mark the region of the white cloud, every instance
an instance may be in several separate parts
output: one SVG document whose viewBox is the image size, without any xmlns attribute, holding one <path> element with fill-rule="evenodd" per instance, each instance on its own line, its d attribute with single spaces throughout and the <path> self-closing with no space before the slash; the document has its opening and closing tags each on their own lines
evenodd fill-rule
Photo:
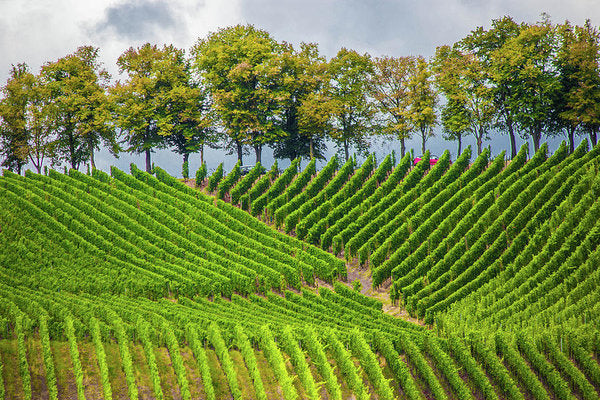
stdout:
<svg viewBox="0 0 600 400">
<path fill-rule="evenodd" d="M 450 44 L 462 38 L 478 26 L 490 26 L 491 20 L 510 14 L 516 21 L 536 22 L 543 11 L 550 14 L 554 22 L 562 22 L 567 18 L 576 23 L 583 23 L 587 17 L 598 25 L 600 17 L 600 3 L 593 0 L 561 1 L 557 0 L 493 0 L 489 1 L 475 0 L 370 0 L 306 0 L 302 2 L 291 0 L 241 0 L 242 17 L 248 22 L 268 31 L 277 39 L 298 43 L 303 40 L 317 42 L 325 54 L 332 57 L 340 47 L 350 47 L 362 52 L 367 51 L 374 55 L 404 55 L 415 54 L 432 55 L 437 45 Z"/>
<path fill-rule="evenodd" d="M 572 23 L 581 24 L 589 17 L 595 25 L 600 23 L 600 3 L 596 0 L 378 0 L 234 0 L 96 0 L 92 1 L 70 0 L 0 0 L 0 86 L 6 81 L 12 63 L 26 62 L 35 73 L 41 65 L 67 55 L 83 44 L 99 46 L 101 60 L 114 77 L 117 73 L 116 60 L 127 48 L 149 42 L 159 45 L 172 44 L 180 48 L 189 49 L 197 39 L 221 28 L 240 23 L 250 23 L 271 33 L 276 40 L 283 40 L 296 44 L 300 42 L 316 42 L 327 56 L 332 56 L 343 46 L 376 55 L 433 54 L 436 46 L 456 42 L 478 26 L 490 27 L 491 20 L 508 14 L 517 21 L 536 22 L 542 12 L 547 12 L 556 24 L 568 18 Z M 162 150 L 156 157 L 158 163 L 177 175 L 180 170 L 180 157 Z M 105 167 L 115 162 L 125 167 L 131 161 L 138 161 L 139 157 L 123 154 L 119 161 L 102 151 L 97 160 Z M 211 166 L 225 159 L 233 165 L 233 157 L 226 157 L 221 150 L 206 152 Z M 431 141 L 430 145 L 437 151 L 455 145 L 439 139 Z M 99 29 L 112 15 L 113 25 L 108 29 Z M 264 157 L 268 165 L 270 156 L 266 153 Z M 131 11 L 126 17 L 124 11 Z"/>
<path fill-rule="evenodd" d="M 117 19 L 116 23 L 122 24 L 122 29 L 98 30 L 98 25 L 106 21 L 108 10 L 122 11 L 123 4 L 128 4 L 134 9 L 143 10 L 145 4 L 156 4 L 158 1 L 118 1 L 108 0 L 96 1 L 56 0 L 52 2 L 42 1 L 12 1 L 2 0 L 0 6 L 0 80 L 2 84 L 6 81 L 11 64 L 26 62 L 35 73 L 44 63 L 53 61 L 72 52 L 80 45 L 92 45 L 100 47 L 100 56 L 106 67 L 112 74 L 117 73 L 116 60 L 121 53 L 131 46 L 138 46 L 146 42 L 160 44 L 170 44 L 187 49 L 200 37 L 223 26 L 239 23 L 241 18 L 237 1 L 207 0 L 203 3 L 190 0 L 175 2 L 164 1 L 162 11 L 168 10 L 172 12 L 172 20 L 168 23 L 162 23 L 159 15 L 147 15 L 147 25 L 135 22 L 136 15 L 122 16 L 130 19 Z M 128 24 L 140 28 L 140 35 L 132 37 L 126 34 Z"/>
<path fill-rule="evenodd" d="M 568 19 L 575 23 L 582 23 L 588 18 L 600 15 L 600 4 L 594 0 L 580 0 L 567 2 L 563 0 L 491 0 L 433 0 L 427 1 L 405 0 L 308 0 L 301 2 L 289 0 L 182 0 L 175 2 L 164 0 L 117 0 L 82 1 L 78 0 L 32 1 L 16 1 L 0 0 L 0 83 L 5 82 L 11 63 L 27 62 L 36 72 L 43 63 L 55 60 L 73 51 L 79 46 L 88 44 L 100 47 L 102 60 L 111 73 L 116 74 L 116 58 L 126 49 L 149 41 L 160 45 L 171 43 L 178 47 L 189 49 L 199 37 L 204 37 L 208 32 L 237 23 L 251 23 L 270 32 L 276 39 L 297 43 L 302 41 L 319 43 L 325 54 L 332 56 L 343 46 L 380 55 L 434 54 L 435 46 L 455 42 L 477 26 L 489 26 L 492 19 L 510 15 L 519 21 L 535 22 L 543 11 L 549 13 L 555 23 Z"/>
</svg>

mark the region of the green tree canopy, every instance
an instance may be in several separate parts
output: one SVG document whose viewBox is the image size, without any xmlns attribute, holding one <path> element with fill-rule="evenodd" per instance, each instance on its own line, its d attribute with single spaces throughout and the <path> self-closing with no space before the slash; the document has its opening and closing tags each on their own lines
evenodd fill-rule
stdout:
<svg viewBox="0 0 600 400">
<path fill-rule="evenodd" d="M 325 141 L 326 137 L 334 130 L 333 123 L 333 116 L 339 111 L 339 102 L 333 99 L 326 88 L 308 94 L 303 98 L 301 103 L 298 108 L 298 132 L 303 146 L 305 149 L 308 140 L 308 153 L 311 158 L 324 159 L 324 154 L 327 148 Z"/>
<path fill-rule="evenodd" d="M 476 138 L 478 155 L 482 150 L 483 140 L 489 140 L 488 132 L 491 127 L 497 112 L 494 102 L 493 90 L 487 83 L 487 73 L 482 62 L 474 54 L 461 51 L 457 46 L 441 46 L 436 49 L 436 54 L 432 63 L 435 76 L 436 85 L 445 96 L 446 102 L 442 109 L 442 125 L 446 134 L 457 139 L 459 143 L 458 155 L 461 153 L 461 138 L 463 133 L 470 133 Z"/>
<path fill-rule="evenodd" d="M 420 133 L 422 145 L 422 153 L 425 154 L 427 138 L 434 137 L 433 128 L 437 123 L 437 115 L 435 110 L 438 99 L 437 93 L 434 87 L 431 68 L 427 62 L 423 57 L 419 56 L 416 60 L 416 66 L 414 74 L 411 77 L 408 84 L 409 107 L 408 119 L 411 127 Z"/>
<path fill-rule="evenodd" d="M 556 98 L 554 110 L 558 115 L 557 119 L 560 127 L 565 130 L 569 139 L 571 152 L 574 148 L 574 134 L 579 129 L 589 134 L 592 144 L 597 145 L 597 133 L 600 128 L 600 72 L 599 68 L 600 56 L 600 34 L 588 19 L 583 26 L 572 26 L 568 21 L 557 27 L 558 43 L 555 66 L 559 74 L 561 89 Z"/>
<path fill-rule="evenodd" d="M 20 174 L 23 167 L 27 162 L 28 158 L 27 145 L 29 140 L 28 119 L 28 107 L 31 100 L 33 87 L 35 83 L 35 76 L 30 72 L 28 66 L 24 63 L 12 66 L 9 77 L 6 84 L 2 89 L 3 98 L 0 102 L 0 140 L 2 152 L 4 159 L 0 165 Z"/>
<path fill-rule="evenodd" d="M 472 53 L 481 61 L 489 79 L 489 84 L 493 91 L 495 105 L 498 112 L 496 120 L 497 128 L 506 129 L 509 136 L 511 151 L 511 158 L 515 157 L 517 153 L 515 128 L 513 108 L 509 106 L 510 99 L 514 97 L 514 86 L 508 76 L 502 74 L 503 64 L 493 57 L 494 52 L 499 51 L 509 39 L 517 37 L 524 25 L 516 23 L 511 17 L 506 16 L 499 19 L 493 20 L 491 28 L 486 30 L 482 27 L 478 27 L 458 43 L 461 49 L 465 50 Z"/>
<path fill-rule="evenodd" d="M 282 65 L 277 55 L 281 53 L 282 48 L 266 31 L 258 29 L 250 25 L 236 25 L 209 34 L 207 38 L 198 40 L 192 50 L 194 66 L 200 74 L 212 98 L 213 109 L 230 140 L 237 150 L 238 160 L 242 162 L 243 146 L 250 145 L 255 149 L 256 161 L 260 163 L 263 145 L 275 142 L 286 133 L 281 129 L 280 120 L 282 110 L 281 103 L 286 100 L 286 94 L 281 85 Z"/>
<path fill-rule="evenodd" d="M 288 158 L 292 160 L 298 157 L 324 159 L 324 151 L 326 150 L 325 137 L 331 126 L 330 122 L 332 113 L 331 102 L 327 92 L 328 88 L 328 77 L 327 64 L 325 58 L 319 54 L 318 45 L 311 43 L 300 43 L 300 50 L 295 50 L 290 44 L 284 43 L 282 52 L 279 56 L 282 74 L 282 86 L 285 96 L 282 104 L 281 127 L 287 133 L 285 137 L 272 145 L 275 158 Z"/>
<path fill-rule="evenodd" d="M 6 157 L 1 165 L 20 174 L 23 167 L 29 160 L 40 174 L 44 162 L 49 159 L 53 163 L 58 162 L 54 155 L 54 148 L 56 144 L 56 134 L 58 123 L 56 116 L 56 111 L 59 105 L 51 100 L 50 88 L 41 81 L 41 77 L 32 74 L 27 65 L 23 63 L 13 67 L 6 85 L 3 88 L 3 98 L 0 102 L 0 148 Z"/>
<path fill-rule="evenodd" d="M 331 138 L 340 146 L 344 153 L 346 162 L 349 158 L 349 149 L 351 145 L 361 152 L 367 152 L 369 144 L 369 134 L 374 131 L 374 124 L 375 108 L 369 98 L 369 85 L 373 71 L 371 57 L 367 54 L 361 55 L 355 51 L 343 48 L 329 62 L 330 90 L 331 98 L 335 103 L 334 126 L 330 133 Z"/>
<path fill-rule="evenodd" d="M 27 153 L 31 162 L 39 174 L 46 159 L 50 160 L 52 164 L 59 162 L 56 158 L 54 153 L 56 133 L 56 127 L 59 122 L 55 117 L 56 105 L 52 101 L 49 93 L 50 89 L 40 81 L 40 77 L 36 76 L 32 86 L 29 100 L 27 118 L 28 130 Z"/>
<path fill-rule="evenodd" d="M 114 139 L 114 132 L 110 127 L 110 114 L 105 91 L 109 77 L 97 61 L 99 49 L 89 46 L 82 46 L 74 53 L 42 67 L 41 74 L 41 84 L 46 86 L 48 90 L 43 92 L 49 96 L 48 101 L 53 106 L 51 114 L 56 121 L 54 125 L 57 136 L 54 146 L 55 155 L 58 161 L 63 160 L 67 162 L 71 168 L 78 169 L 82 162 L 89 158 L 93 166 L 93 153 L 102 141 L 116 152 L 118 148 Z"/>
<path fill-rule="evenodd" d="M 175 134 L 192 137 L 197 133 L 196 129 L 203 129 L 196 126 L 202 107 L 200 90 L 189 85 L 189 78 L 183 50 L 178 49 L 171 45 L 160 47 L 147 43 L 136 49 L 130 48 L 120 56 L 117 62 L 121 72 L 125 72 L 129 75 L 125 82 L 117 82 L 112 89 L 112 95 L 114 107 L 114 117 L 117 125 L 123 133 L 128 153 L 145 153 L 146 170 L 151 172 L 151 153 L 154 149 L 166 147 L 168 137 Z M 186 148 L 185 140 L 182 145 L 183 151 L 194 150 L 194 148 Z"/>
<path fill-rule="evenodd" d="M 550 132 L 553 126 L 552 113 L 554 97 L 561 88 L 560 83 L 552 66 L 553 54 L 555 47 L 555 37 L 553 28 L 548 20 L 542 23 L 523 27 L 518 36 L 508 39 L 504 45 L 492 53 L 492 62 L 494 66 L 492 70 L 493 79 L 510 88 L 506 103 L 513 116 L 523 138 L 531 138 L 536 152 L 539 148 L 542 135 Z"/>
<path fill-rule="evenodd" d="M 175 152 L 183 156 L 183 164 L 188 163 L 189 155 L 200 151 L 201 163 L 204 163 L 204 146 L 215 147 L 218 140 L 218 134 L 212 125 L 213 119 L 210 110 L 210 102 L 206 93 L 199 80 L 194 78 L 188 63 L 186 60 L 184 68 L 186 78 L 168 92 L 167 101 L 170 105 L 170 110 L 173 115 L 173 130 L 167 138 L 167 142 Z"/>
<path fill-rule="evenodd" d="M 409 82 L 415 71 L 416 67 L 416 58 L 411 56 L 403 57 L 394 57 L 385 56 L 375 58 L 373 61 L 374 72 L 370 83 L 371 95 L 375 100 L 381 120 L 381 126 L 384 133 L 394 135 L 401 143 L 401 156 L 404 157 L 406 149 L 405 144 L 405 140 L 411 137 L 412 129 L 409 117 L 410 104 L 409 89 Z"/>
<path fill-rule="evenodd" d="M 457 141 L 458 144 L 457 155 L 461 154 L 462 150 L 462 138 L 470 133 L 469 117 L 469 113 L 463 102 L 459 99 L 450 97 L 446 99 L 446 101 L 441 110 L 441 121 L 443 132 L 443 137 L 447 140 Z"/>
</svg>

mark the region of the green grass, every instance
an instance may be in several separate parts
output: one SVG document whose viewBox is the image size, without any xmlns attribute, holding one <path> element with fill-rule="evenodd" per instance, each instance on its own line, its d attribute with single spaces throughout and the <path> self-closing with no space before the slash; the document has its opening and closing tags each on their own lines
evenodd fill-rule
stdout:
<svg viewBox="0 0 600 400">
<path fill-rule="evenodd" d="M 230 350 L 229 353 L 234 365 L 238 381 L 239 386 L 242 392 L 242 399 L 254 399 L 256 396 L 253 383 L 244 361 L 242 354 L 236 350 Z"/>
<path fill-rule="evenodd" d="M 409 360 L 404 353 L 399 353 L 401 361 L 406 364 L 417 386 L 421 393 L 423 393 L 424 397 L 428 399 L 433 398 L 433 394 L 432 394 L 430 389 L 424 379 L 420 375 L 418 371 L 414 366 Z"/>
<path fill-rule="evenodd" d="M 355 397 L 348 385 L 336 363 L 335 362 L 331 353 L 326 346 L 325 348 L 325 352 L 328 358 L 329 362 L 332 366 L 333 371 L 340 386 L 342 395 L 342 399 L 356 398 Z"/>
<path fill-rule="evenodd" d="M 405 397 L 401 395 L 400 385 L 395 381 L 393 372 L 388 365 L 384 357 L 376 353 L 375 355 L 377 356 L 380 365 L 384 376 L 386 379 L 390 380 L 390 386 L 394 394 L 395 398 L 400 399 Z"/>
<path fill-rule="evenodd" d="M 0 341 L 0 356 L 2 357 L 3 371 L 3 376 L 5 388 L 5 398 L 18 400 L 23 398 L 21 379 L 19 374 L 15 371 L 19 371 L 17 345 L 17 341 L 13 339 Z"/>
<path fill-rule="evenodd" d="M 184 365 L 186 369 L 187 378 L 189 382 L 189 387 L 192 399 L 197 399 L 204 398 L 205 396 L 201 375 L 192 351 L 189 347 L 183 345 L 180 349 Z"/>
<path fill-rule="evenodd" d="M 318 393 L 320 397 L 324 399 L 329 397 L 324 381 L 322 377 L 319 373 L 316 366 L 312 361 L 310 357 L 305 353 L 308 365 L 311 373 L 314 379 L 318 389 Z"/>
<path fill-rule="evenodd" d="M 136 384 L 137 385 L 140 399 L 149 398 L 153 398 L 154 394 L 148 364 L 144 352 L 144 347 L 136 343 L 135 345 L 129 344 L 130 352 L 132 359 L 133 366 Z"/>
<path fill-rule="evenodd" d="M 155 351 L 157 365 L 161 381 L 161 385 L 165 400 L 176 399 L 181 398 L 180 389 L 177 380 L 167 348 L 156 348 Z"/>
<path fill-rule="evenodd" d="M 115 399 L 124 398 L 128 398 L 128 390 L 120 356 L 119 348 L 116 343 L 104 343 L 107 364 L 109 371 L 109 376 L 114 400 Z"/>
<path fill-rule="evenodd" d="M 58 397 L 61 399 L 77 398 L 77 392 L 73 370 L 73 366 L 69 350 L 68 342 L 58 342 L 52 341 L 51 346 L 54 359 L 58 389 Z"/>
<path fill-rule="evenodd" d="M 27 352 L 31 378 L 32 390 L 32 396 L 40 398 L 49 396 L 46 384 L 46 377 L 45 368 L 43 363 L 41 343 L 38 338 L 33 337 L 26 339 Z"/>
<path fill-rule="evenodd" d="M 78 347 L 80 355 L 80 359 L 84 375 L 83 383 L 85 391 L 86 399 L 93 399 L 102 398 L 103 395 L 99 370 L 98 367 L 98 363 L 95 350 L 93 343 L 87 342 L 78 342 Z"/>
<path fill-rule="evenodd" d="M 277 379 L 274 374 L 266 358 L 262 352 L 255 352 L 258 366 L 263 383 L 266 395 L 270 399 L 283 399 L 283 395 Z"/>
<path fill-rule="evenodd" d="M 291 365 L 290 357 L 282 349 L 281 351 L 285 362 L 288 373 L 292 379 L 295 388 L 298 393 L 300 399 L 304 399 L 308 398 L 305 390 L 292 364 Z"/>
<path fill-rule="evenodd" d="M 215 395 L 217 399 L 230 399 L 231 395 L 226 376 L 225 375 L 222 369 L 215 352 L 211 349 L 206 349 L 206 353 L 208 361 L 212 375 L 213 385 L 215 391 Z"/>
</svg>

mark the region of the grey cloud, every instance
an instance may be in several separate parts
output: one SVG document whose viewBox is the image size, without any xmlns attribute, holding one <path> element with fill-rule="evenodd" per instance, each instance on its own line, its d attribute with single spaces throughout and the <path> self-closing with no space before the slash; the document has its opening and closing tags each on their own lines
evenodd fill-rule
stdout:
<svg viewBox="0 0 600 400">
<path fill-rule="evenodd" d="M 132 0 L 109 7 L 105 10 L 104 17 L 94 28 L 98 33 L 113 32 L 120 38 L 132 40 L 148 40 L 156 35 L 158 31 L 170 30 L 179 26 L 182 22 L 175 11 L 169 6 L 168 2 L 159 0 L 153 1 L 141 1 Z"/>
<path fill-rule="evenodd" d="M 515 0 L 382 0 L 306 0 L 301 2 L 293 0 L 240 0 L 241 12 L 246 22 L 251 23 L 272 33 L 277 40 L 286 40 L 295 44 L 304 41 L 318 42 L 325 55 L 333 56 L 340 47 L 349 47 L 361 52 L 366 51 L 375 56 L 383 54 L 394 56 L 421 54 L 427 56 L 434 55 L 436 46 L 455 43 L 478 26 L 489 26 L 492 20 L 509 14 L 519 21 L 536 22 L 542 12 L 549 12 L 554 22 L 561 22 L 567 16 L 574 22 L 582 23 L 585 16 L 596 15 L 600 7 L 591 0 L 583 0 L 576 2 L 565 2 L 561 0 L 533 0 L 529 1 Z"/>
<path fill-rule="evenodd" d="M 431 45 L 441 28 L 450 25 L 459 25 L 462 21 L 446 21 L 447 14 L 443 2 L 434 2 L 434 7 L 424 6 L 431 3 L 414 0 L 310 0 L 299 2 L 288 0 L 274 2 L 266 0 L 241 0 L 242 14 L 248 22 L 285 37 L 275 37 L 295 43 L 302 41 L 314 41 L 319 43 L 323 52 L 332 57 L 340 47 L 350 47 L 362 52 L 367 51 L 373 55 L 382 55 L 431 54 L 436 47 Z"/>
<path fill-rule="evenodd" d="M 366 2 L 357 0 L 341 1 L 308 0 L 300 2 L 292 1 L 242 0 L 241 5 L 241 12 L 247 21 L 267 30 L 272 33 L 285 34 L 285 37 L 277 37 L 276 39 L 294 42 L 311 41 L 319 43 L 326 54 L 334 55 L 340 47 L 372 47 L 368 44 L 378 38 L 387 37 L 396 24 L 388 18 L 393 14 L 397 14 L 397 6 L 388 2 L 378 0 Z M 354 46 L 362 42 L 363 46 Z M 374 24 L 379 29 L 373 30 Z"/>
</svg>

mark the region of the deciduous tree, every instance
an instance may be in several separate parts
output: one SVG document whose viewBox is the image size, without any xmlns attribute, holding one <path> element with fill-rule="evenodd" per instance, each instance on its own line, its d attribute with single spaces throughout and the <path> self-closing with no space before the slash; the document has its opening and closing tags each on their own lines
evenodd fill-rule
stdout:
<svg viewBox="0 0 600 400">
<path fill-rule="evenodd" d="M 435 111 L 437 103 L 437 93 L 434 87 L 432 78 L 432 72 L 427 62 L 424 57 L 418 56 L 416 62 L 415 72 L 411 77 L 409 81 L 409 102 L 410 104 L 408 118 L 412 127 L 420 133 L 422 144 L 422 153 L 425 153 L 427 139 L 433 136 L 433 128 L 437 123 L 437 115 Z"/>
<path fill-rule="evenodd" d="M 166 148 L 168 137 L 174 134 L 186 132 L 191 135 L 190 129 L 186 130 L 186 124 L 194 118 L 199 105 L 195 103 L 198 94 L 189 88 L 184 52 L 171 45 L 166 45 L 161 48 L 147 43 L 136 49 L 130 48 L 118 58 L 117 63 L 121 72 L 125 72 L 129 75 L 126 81 L 117 83 L 112 89 L 112 94 L 116 123 L 123 133 L 128 153 L 145 153 L 146 171 L 151 172 L 151 152 L 158 148 Z M 196 110 L 188 108 L 191 104 Z"/>
<path fill-rule="evenodd" d="M 403 57 L 394 57 L 385 56 L 374 58 L 373 63 L 374 72 L 370 83 L 371 96 L 375 99 L 381 120 L 382 129 L 384 133 L 393 135 L 400 140 L 401 146 L 401 156 L 404 157 L 406 149 L 405 140 L 411 138 L 412 128 L 409 116 L 410 108 L 409 83 L 416 70 L 416 58 L 411 56 Z"/>
<path fill-rule="evenodd" d="M 55 125 L 57 136 L 54 149 L 56 157 L 69 163 L 71 168 L 78 169 L 81 163 L 88 159 L 93 164 L 93 153 L 102 141 L 116 152 L 118 148 L 114 139 L 114 131 L 109 127 L 110 115 L 105 94 L 105 90 L 109 77 L 97 61 L 98 49 L 90 46 L 82 46 L 74 53 L 42 67 L 41 74 L 42 84 L 47 86 L 48 90 L 49 100 L 54 106 L 52 115 L 57 119 Z"/>
<path fill-rule="evenodd" d="M 55 132 L 59 130 L 57 126 L 59 122 L 56 115 L 59 105 L 51 99 L 49 87 L 41 82 L 41 78 L 32 74 L 27 65 L 23 63 L 13 67 L 7 83 L 3 88 L 3 98 L 0 102 L 0 134 L 1 148 L 6 158 L 1 165 L 18 173 L 29 160 L 40 174 L 44 162 L 49 159 L 55 163 L 54 149 L 56 144 L 56 136 Z"/>
<path fill-rule="evenodd" d="M 374 121 L 375 109 L 369 97 L 369 84 L 373 70 L 371 58 L 368 54 L 361 55 L 355 51 L 343 48 L 329 62 L 329 71 L 331 82 L 331 97 L 337 104 L 334 117 L 334 129 L 330 131 L 331 138 L 342 147 L 346 162 L 349 158 L 349 149 L 352 145 L 360 152 L 368 151 L 368 139 L 374 128 Z"/>
<path fill-rule="evenodd" d="M 459 46 L 464 50 L 471 52 L 482 62 L 488 76 L 490 85 L 493 89 L 495 104 L 498 111 L 497 126 L 506 130 L 509 136 L 511 151 L 511 159 L 517 155 L 515 124 L 513 110 L 509 105 L 509 101 L 513 96 L 514 86 L 512 85 L 511 76 L 501 74 L 500 71 L 503 67 L 503 63 L 497 63 L 498 59 L 495 59 L 491 56 L 497 51 L 504 46 L 507 41 L 518 36 L 524 25 L 516 23 L 511 17 L 506 16 L 492 21 L 492 27 L 488 30 L 479 27 L 474 30 L 467 36 L 459 42 Z"/>
<path fill-rule="evenodd" d="M 588 19 L 583 26 L 572 26 L 568 21 L 557 27 L 559 43 L 555 64 L 561 85 L 561 90 L 558 95 L 554 106 L 560 128 L 566 130 L 572 152 L 574 148 L 574 135 L 579 128 L 589 134 L 591 143 L 596 146 L 597 140 L 597 133 L 600 128 L 600 72 L 599 68 L 600 56 L 600 34 Z"/>
<path fill-rule="evenodd" d="M 5 157 L 2 162 L 1 166 L 20 174 L 23 167 L 27 162 L 28 158 L 27 144 L 29 140 L 28 117 L 28 107 L 31 100 L 35 77 L 29 70 L 27 64 L 22 63 L 12 66 L 9 77 L 6 84 L 2 89 L 2 98 L 0 101 L 0 148 L 1 154 Z"/>
<path fill-rule="evenodd" d="M 283 44 L 283 50 L 279 57 L 282 72 L 281 83 L 285 96 L 282 105 L 281 126 L 287 135 L 273 144 L 275 158 L 288 158 L 292 160 L 298 157 L 325 159 L 323 154 L 326 149 L 325 138 L 330 126 L 331 117 L 333 113 L 332 104 L 328 95 L 328 80 L 327 65 L 324 57 L 319 54 L 318 45 L 311 43 L 300 43 L 300 50 L 294 50 L 290 44 Z"/>
<path fill-rule="evenodd" d="M 279 123 L 282 111 L 281 104 L 285 99 L 285 94 L 280 83 L 281 73 L 281 64 L 276 56 L 280 51 L 281 47 L 266 31 L 258 29 L 250 25 L 239 25 L 218 30 L 198 41 L 192 50 L 194 63 L 212 97 L 213 108 L 228 136 L 237 149 L 238 161 L 242 162 L 243 146 L 250 145 L 255 149 L 256 161 L 260 163 L 263 145 L 275 142 L 285 134 Z"/>
<path fill-rule="evenodd" d="M 452 98 L 446 98 L 446 102 L 441 110 L 441 122 L 443 131 L 442 135 L 447 140 L 456 140 L 458 145 L 457 154 L 459 156 L 462 152 L 462 140 L 464 136 L 469 134 L 470 125 L 469 124 L 469 113 L 464 104 L 460 99 Z"/>
<path fill-rule="evenodd" d="M 27 113 L 28 138 L 26 150 L 30 160 L 39 174 L 44 163 L 48 158 L 53 164 L 57 161 L 54 155 L 55 139 L 56 126 L 59 122 L 55 116 L 56 106 L 50 99 L 49 88 L 41 83 L 39 77 L 36 77 L 30 96 Z"/>
<path fill-rule="evenodd" d="M 553 100 L 560 88 L 560 83 L 552 66 L 552 60 L 555 47 L 555 37 L 553 28 L 548 20 L 541 23 L 522 28 L 518 36 L 508 39 L 504 45 L 492 53 L 493 71 L 494 80 L 510 87 L 510 93 L 506 102 L 523 137 L 532 139 L 535 151 L 539 149 L 541 137 L 552 129 L 552 116 Z"/>
<path fill-rule="evenodd" d="M 478 154 L 482 151 L 483 140 L 490 139 L 488 134 L 497 111 L 494 103 L 493 90 L 488 84 L 487 73 L 482 63 L 474 54 L 463 52 L 456 46 L 442 46 L 437 48 L 433 63 L 436 84 L 447 100 L 442 111 L 442 124 L 446 133 L 456 137 L 459 141 L 459 155 L 461 151 L 460 139 L 463 133 L 470 133 L 476 138 Z"/>
<path fill-rule="evenodd" d="M 187 61 L 184 66 L 186 79 L 167 93 L 167 101 L 170 105 L 170 110 L 173 114 L 173 128 L 167 139 L 168 143 L 176 153 L 183 156 L 183 164 L 188 163 L 190 154 L 200 152 L 201 164 L 204 163 L 204 146 L 215 147 L 218 140 L 218 135 L 212 125 L 213 121 L 210 111 L 208 96 L 198 80 L 194 80 Z"/>
<path fill-rule="evenodd" d="M 335 128 L 333 125 L 333 117 L 339 112 L 340 106 L 339 101 L 333 99 L 326 88 L 308 94 L 303 99 L 298 109 L 298 131 L 304 142 L 308 139 L 308 147 L 310 158 L 315 158 L 324 159 L 323 153 L 326 149 L 325 139 Z"/>
</svg>

